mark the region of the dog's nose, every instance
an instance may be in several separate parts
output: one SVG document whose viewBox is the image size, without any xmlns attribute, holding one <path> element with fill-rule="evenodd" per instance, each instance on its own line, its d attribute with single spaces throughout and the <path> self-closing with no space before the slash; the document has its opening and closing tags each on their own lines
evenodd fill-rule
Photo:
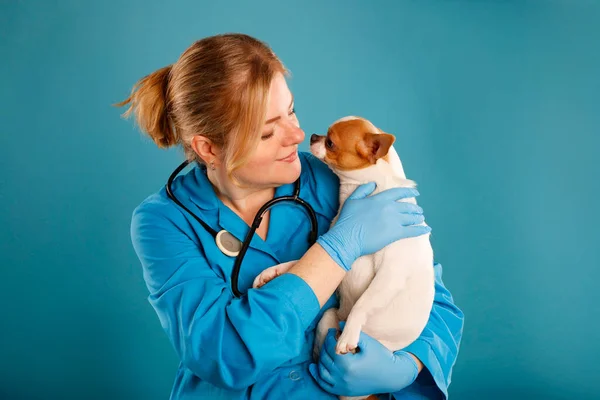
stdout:
<svg viewBox="0 0 600 400">
<path fill-rule="evenodd" d="M 312 144 L 317 141 L 319 140 L 319 135 L 313 134 L 312 134 L 310 138 L 310 143 Z"/>
</svg>

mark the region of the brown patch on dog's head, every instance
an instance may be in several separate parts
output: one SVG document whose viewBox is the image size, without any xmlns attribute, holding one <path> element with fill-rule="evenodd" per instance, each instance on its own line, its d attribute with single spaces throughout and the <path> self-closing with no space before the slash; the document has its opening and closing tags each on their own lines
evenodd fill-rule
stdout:
<svg viewBox="0 0 600 400">
<path fill-rule="evenodd" d="M 378 159 L 382 158 L 388 162 L 387 155 L 396 138 L 392 134 L 383 133 L 368 120 L 356 117 L 345 117 L 330 126 L 326 135 L 312 135 L 310 140 L 312 153 L 330 166 L 340 170 L 356 170 L 366 168 L 376 163 Z"/>
</svg>

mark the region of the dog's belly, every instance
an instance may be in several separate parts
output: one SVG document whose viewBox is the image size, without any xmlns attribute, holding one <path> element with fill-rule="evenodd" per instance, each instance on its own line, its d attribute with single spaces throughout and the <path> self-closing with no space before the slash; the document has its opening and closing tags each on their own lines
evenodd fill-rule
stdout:
<svg viewBox="0 0 600 400">
<path fill-rule="evenodd" d="M 429 270 L 422 269 L 418 274 L 414 274 L 408 281 L 406 289 L 401 291 L 393 298 L 388 307 L 383 308 L 371 313 L 362 331 L 375 338 L 390 350 L 394 351 L 404 348 L 417 339 L 427 324 L 433 303 L 435 292 L 433 265 L 429 263 Z"/>
<path fill-rule="evenodd" d="M 341 321 L 345 321 L 355 303 L 365 291 L 375 276 L 375 254 L 360 257 L 352 264 L 352 268 L 346 275 L 340 284 L 337 289 L 340 305 L 338 312 L 338 317 Z"/>
<path fill-rule="evenodd" d="M 419 237 L 404 239 L 391 244 L 378 252 L 372 255 L 362 257 L 357 260 L 338 288 L 338 293 L 340 300 L 340 307 L 338 314 L 339 320 L 347 320 L 353 306 L 369 286 L 376 273 L 388 268 L 393 268 L 394 279 L 407 280 L 401 289 L 393 281 L 382 290 L 396 290 L 390 301 L 386 306 L 370 310 L 366 322 L 361 330 L 376 339 L 389 349 L 394 351 L 405 347 L 411 343 L 420 335 L 428 320 L 433 303 L 435 291 L 435 281 L 433 265 L 433 251 L 430 244 L 428 235 Z"/>
</svg>

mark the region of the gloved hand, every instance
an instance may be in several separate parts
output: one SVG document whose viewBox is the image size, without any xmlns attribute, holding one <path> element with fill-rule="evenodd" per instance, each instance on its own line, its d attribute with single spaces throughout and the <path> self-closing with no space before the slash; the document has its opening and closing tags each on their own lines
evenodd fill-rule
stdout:
<svg viewBox="0 0 600 400">
<path fill-rule="evenodd" d="M 375 195 L 366 197 L 375 190 L 376 184 L 372 182 L 358 186 L 343 204 L 338 220 L 328 231 L 316 240 L 334 260 L 339 265 L 348 271 L 355 260 L 361 256 L 374 253 L 391 243 L 404 238 L 420 236 L 431 231 L 429 226 L 409 226 L 424 222 L 421 208 L 417 205 L 405 202 L 399 202 L 395 200 L 419 196 L 418 190 L 410 188 L 394 188 L 383 191 Z"/>
<path fill-rule="evenodd" d="M 359 350 L 356 354 L 349 353 L 340 355 L 335 352 L 336 342 L 335 335 L 337 330 L 332 328 L 328 332 L 321 351 L 318 365 L 314 363 L 309 365 L 309 371 L 318 384 L 326 391 L 333 394 L 344 396 L 358 396 L 382 393 L 391 393 L 400 391 L 414 382 L 418 374 L 418 367 L 414 359 L 405 351 L 392 352 L 375 339 L 362 332 L 358 344 Z M 339 322 L 342 329 L 344 322 Z"/>
</svg>

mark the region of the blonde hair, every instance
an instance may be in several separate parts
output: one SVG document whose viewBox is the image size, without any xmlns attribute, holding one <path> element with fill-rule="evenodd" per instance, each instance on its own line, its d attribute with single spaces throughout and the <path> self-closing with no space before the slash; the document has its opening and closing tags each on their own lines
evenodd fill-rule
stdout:
<svg viewBox="0 0 600 400">
<path fill-rule="evenodd" d="M 183 148 L 187 160 L 202 162 L 191 146 L 194 135 L 203 135 L 223 150 L 223 160 L 228 176 L 236 183 L 232 174 L 246 163 L 259 141 L 266 117 L 271 81 L 277 72 L 289 75 L 288 71 L 267 44 L 247 35 L 230 33 L 207 37 L 193 43 L 174 64 L 162 68 L 144 77 L 135 84 L 128 98 L 115 106 L 131 105 L 122 116 L 127 117 L 133 112 L 139 127 L 150 136 L 160 149 L 180 144 Z"/>
</svg>

